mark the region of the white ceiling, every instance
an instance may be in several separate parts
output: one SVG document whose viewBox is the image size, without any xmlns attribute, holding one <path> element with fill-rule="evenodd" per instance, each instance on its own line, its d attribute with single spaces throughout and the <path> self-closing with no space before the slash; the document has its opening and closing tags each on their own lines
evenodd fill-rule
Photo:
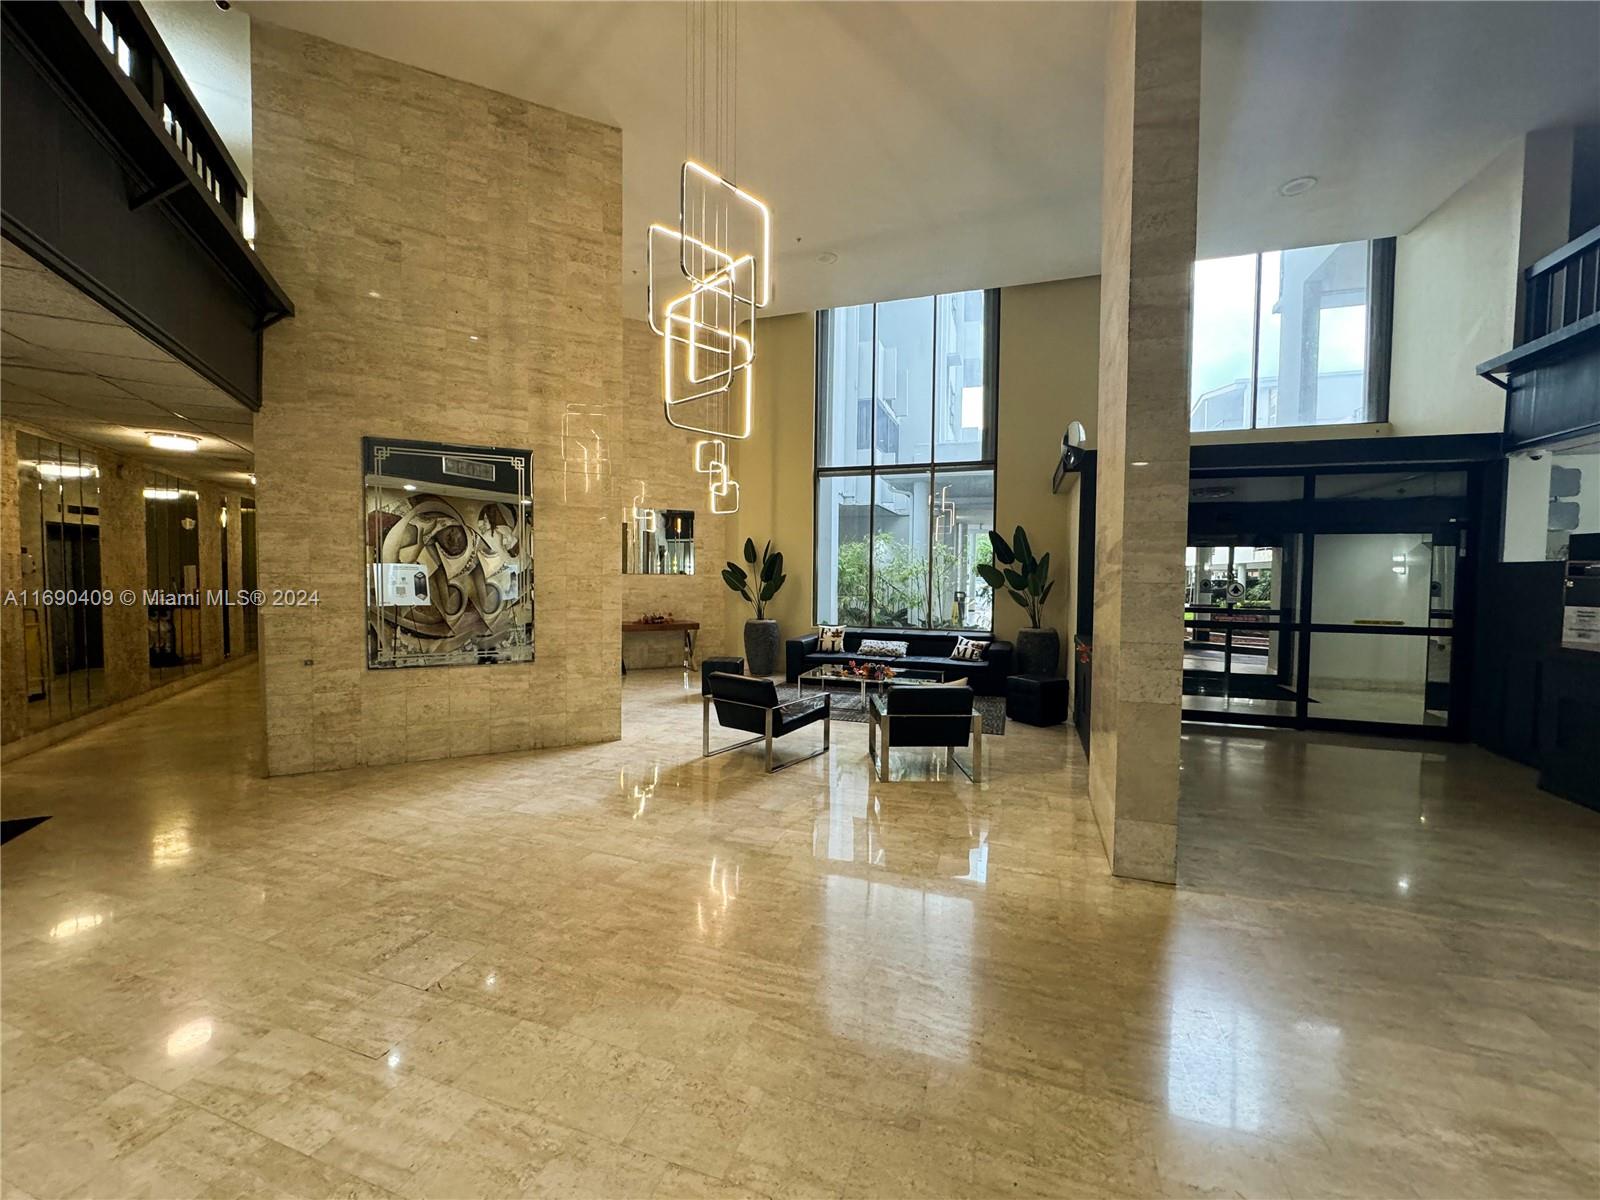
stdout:
<svg viewBox="0 0 1600 1200">
<path fill-rule="evenodd" d="M 0 410 L 9 418 L 40 426 L 63 436 L 133 454 L 193 480 L 215 480 L 249 492 L 248 474 L 253 468 L 251 412 L 7 240 L 0 240 Z M 200 449 L 194 453 L 161 451 L 147 446 L 148 432 L 176 432 L 200 438 Z"/>
<path fill-rule="evenodd" d="M 739 3 L 738 177 L 772 204 L 775 216 L 777 313 L 902 295 L 1093 274 L 1098 268 L 1101 103 L 1107 9 L 1092 3 L 779 3 Z M 1204 23 L 1200 255 L 1405 233 L 1521 132 L 1600 113 L 1600 5 L 1593 3 L 1311 3 L 1208 3 Z M 250 0 L 250 15 L 617 126 L 624 133 L 625 305 L 643 314 L 643 230 L 650 221 L 675 217 L 677 167 L 684 154 L 684 6 L 674 3 L 362 3 L 345 0 Z M 1297 200 L 1277 195 L 1284 180 L 1309 173 L 1321 184 Z"/>
</svg>

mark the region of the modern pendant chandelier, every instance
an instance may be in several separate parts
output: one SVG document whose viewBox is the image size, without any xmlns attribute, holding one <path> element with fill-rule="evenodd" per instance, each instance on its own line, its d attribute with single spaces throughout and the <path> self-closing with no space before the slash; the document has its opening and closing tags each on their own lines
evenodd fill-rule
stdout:
<svg viewBox="0 0 1600 1200">
<path fill-rule="evenodd" d="M 771 303 L 771 219 L 767 205 L 737 184 L 737 11 L 734 0 L 687 0 L 685 24 L 685 159 L 680 169 L 677 227 L 655 222 L 647 230 L 647 314 L 651 328 L 662 340 L 662 395 L 665 419 L 671 427 L 704 435 L 694 449 L 694 470 L 707 476 L 713 514 L 738 512 L 740 487 L 728 468 L 727 441 L 748 439 L 753 428 L 752 387 L 757 311 Z"/>
</svg>

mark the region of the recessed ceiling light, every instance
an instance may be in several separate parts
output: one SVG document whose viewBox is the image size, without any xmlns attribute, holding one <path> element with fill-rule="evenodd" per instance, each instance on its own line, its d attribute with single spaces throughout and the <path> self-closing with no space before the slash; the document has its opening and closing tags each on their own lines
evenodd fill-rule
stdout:
<svg viewBox="0 0 1600 1200">
<path fill-rule="evenodd" d="M 825 251 L 817 255 L 817 262 L 824 265 L 831 265 L 838 261 L 838 253 L 831 251 Z"/>
<path fill-rule="evenodd" d="M 201 442 L 198 438 L 179 434 L 160 432 L 148 432 L 147 437 L 148 444 L 151 448 L 182 452 L 196 452 Z"/>
<path fill-rule="evenodd" d="M 1135 460 L 1130 464 L 1135 467 L 1144 467 L 1150 465 L 1149 460 Z"/>
<path fill-rule="evenodd" d="M 252 486 L 257 486 L 257 476 L 253 473 L 248 473 L 248 480 Z"/>
<path fill-rule="evenodd" d="M 1305 194 L 1314 188 L 1318 182 L 1317 177 L 1307 175 L 1289 179 L 1278 188 L 1279 195 L 1290 198 Z"/>
<path fill-rule="evenodd" d="M 410 492 L 417 490 L 416 485 L 407 483 L 402 485 L 403 490 Z"/>
<path fill-rule="evenodd" d="M 381 299 L 381 294 L 375 290 L 370 290 L 366 293 L 368 298 L 377 299 Z"/>
<path fill-rule="evenodd" d="M 480 339 L 479 335 L 469 335 L 468 340 L 475 343 L 481 340 Z"/>
</svg>

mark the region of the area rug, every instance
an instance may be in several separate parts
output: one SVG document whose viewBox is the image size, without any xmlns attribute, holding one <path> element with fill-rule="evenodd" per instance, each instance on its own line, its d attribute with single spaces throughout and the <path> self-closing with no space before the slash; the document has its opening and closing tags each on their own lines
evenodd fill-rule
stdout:
<svg viewBox="0 0 1600 1200">
<path fill-rule="evenodd" d="M 852 723 L 867 723 L 867 716 L 858 685 L 834 684 L 827 689 L 832 697 L 832 719 Z M 1004 734 L 1006 722 L 1004 697 L 974 696 L 974 707 L 982 716 L 985 736 L 1000 736 Z M 796 686 L 781 683 L 776 686 L 781 703 L 797 698 Z M 815 697 L 818 693 L 816 686 L 808 683 L 803 694 L 807 697 Z"/>
</svg>

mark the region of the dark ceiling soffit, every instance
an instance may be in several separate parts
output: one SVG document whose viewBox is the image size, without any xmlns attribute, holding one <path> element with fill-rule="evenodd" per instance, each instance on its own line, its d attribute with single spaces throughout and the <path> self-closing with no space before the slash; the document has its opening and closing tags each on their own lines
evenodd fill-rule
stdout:
<svg viewBox="0 0 1600 1200">
<path fill-rule="evenodd" d="M 1399 464 L 1456 463 L 1493 460 L 1502 456 L 1502 434 L 1492 433 L 1273 442 L 1252 442 L 1192 445 L 1190 452 L 1191 472 L 1203 472 L 1269 468 L 1304 469 L 1327 467 L 1381 466 Z"/>
<path fill-rule="evenodd" d="M 120 71 L 73 0 L 8 0 L 1 6 L 6 32 L 35 62 L 82 121 L 113 154 L 129 178 L 129 207 L 156 203 L 183 228 L 250 300 L 258 313 L 258 329 L 294 313 L 294 305 L 218 201 L 208 192 L 131 79 Z M 164 59 L 170 82 L 183 87 L 185 97 L 192 100 L 171 57 L 139 3 L 126 6 Z M 221 154 L 221 164 L 243 192 L 243 178 L 208 123 L 207 131 Z"/>
</svg>

